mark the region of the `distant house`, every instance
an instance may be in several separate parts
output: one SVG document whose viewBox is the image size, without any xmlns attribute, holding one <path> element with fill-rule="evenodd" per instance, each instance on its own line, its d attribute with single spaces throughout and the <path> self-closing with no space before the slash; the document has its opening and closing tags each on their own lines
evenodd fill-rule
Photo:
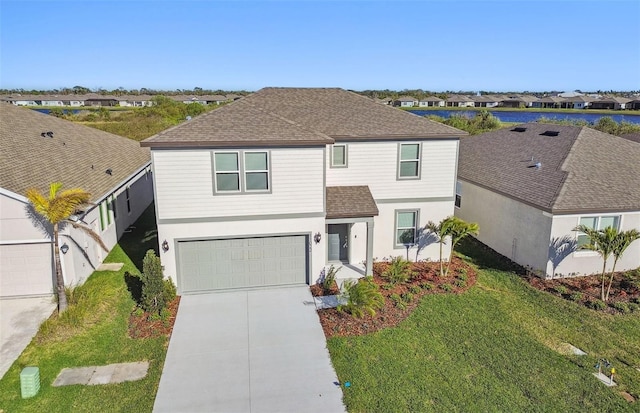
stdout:
<svg viewBox="0 0 640 413">
<path fill-rule="evenodd" d="M 418 105 L 420 107 L 444 107 L 446 102 L 442 99 L 434 96 L 427 96 L 429 97 L 422 98 L 419 100 Z"/>
<path fill-rule="evenodd" d="M 562 103 L 562 107 L 573 109 L 586 109 L 590 107 L 591 103 L 594 99 L 588 96 L 581 95 L 581 96 L 566 97 Z"/>
<path fill-rule="evenodd" d="M 475 102 L 471 97 L 462 95 L 450 95 L 445 101 L 447 107 L 475 107 Z"/>
<path fill-rule="evenodd" d="M 219 105 L 224 103 L 228 101 L 232 101 L 233 99 L 226 96 L 220 95 L 206 95 L 202 97 L 206 104 L 212 104 Z"/>
<path fill-rule="evenodd" d="M 493 96 L 487 95 L 478 95 L 474 96 L 469 97 L 474 101 L 474 107 L 485 107 L 489 108 L 496 107 L 499 105 L 501 99 Z"/>
<path fill-rule="evenodd" d="M 538 98 L 534 96 L 526 95 L 510 95 L 504 97 L 501 102 L 499 106 L 505 107 L 516 108 L 520 108 L 535 107 L 538 100 Z"/>
<path fill-rule="evenodd" d="M 401 96 L 394 100 L 394 101 L 393 105 L 397 107 L 414 107 L 418 105 L 418 101 L 416 98 L 409 96 Z"/>
<path fill-rule="evenodd" d="M 560 97 L 556 96 L 548 96 L 539 99 L 533 103 L 533 107 L 540 108 L 551 108 L 555 109 L 560 108 L 565 101 L 565 98 Z"/>
<path fill-rule="evenodd" d="M 567 98 L 574 98 L 584 96 L 584 94 L 580 92 L 574 91 L 572 92 L 566 92 L 558 93 L 557 95 L 558 97 Z"/>
<path fill-rule="evenodd" d="M 578 248 L 589 240 L 586 235 L 572 231 L 581 223 L 597 229 L 612 226 L 620 230 L 640 229 L 640 185 L 633 185 L 640 175 L 640 145 L 632 141 L 584 127 L 531 123 L 461 139 L 455 215 L 467 221 L 478 222 L 480 227 L 479 240 L 506 257 L 545 277 L 593 274 L 602 270 L 602 259 L 595 253 Z M 620 271 L 640 267 L 640 242 L 634 242 L 616 266 Z"/>
<path fill-rule="evenodd" d="M 601 99 L 595 100 L 591 102 L 591 108 L 594 109 L 620 110 L 626 109 L 626 104 L 632 101 L 630 99 L 622 97 L 607 97 Z"/>
<path fill-rule="evenodd" d="M 621 135 L 622 138 L 633 141 L 639 143 L 640 143 L 640 132 L 634 132 L 636 133 L 631 133 L 623 135 Z"/>
<path fill-rule="evenodd" d="M 410 259 L 438 259 L 438 245 L 423 230 L 428 221 L 439 221 L 453 213 L 458 138 L 466 132 L 377 103 L 373 99 L 338 88 L 266 88 L 145 140 L 140 145 L 152 148 L 159 240 L 168 247 L 160 254 L 166 275 L 175 281 L 180 294 L 217 290 L 311 284 L 316 282 L 331 265 L 342 266 L 339 277 L 356 278 L 370 273 L 374 259 L 410 253 Z"/>
<path fill-rule="evenodd" d="M 631 100 L 625 104 L 625 108 L 627 109 L 634 110 L 640 110 L 640 98 L 633 98 L 635 99 Z"/>
<path fill-rule="evenodd" d="M 118 106 L 119 102 L 118 98 L 114 96 L 103 95 L 91 94 L 93 95 L 88 95 L 84 102 L 85 106 L 111 107 Z"/>
<path fill-rule="evenodd" d="M 25 194 L 28 188 L 34 187 L 47 193 L 51 182 L 62 182 L 65 189 L 79 187 L 91 193 L 91 206 L 77 214 L 76 219 L 97 232 L 109 248 L 113 247 L 119 238 L 153 200 L 153 192 L 149 150 L 139 147 L 138 142 L 24 108 L 2 103 L 0 107 L 0 239 L 0 298 L 52 295 L 54 288 L 53 243 L 50 230 L 31 209 Z M 63 273 L 66 285 L 80 284 L 101 264 L 106 254 L 92 238 L 68 225 L 62 225 L 60 241 Z"/>
<path fill-rule="evenodd" d="M 153 97 L 149 95 L 123 95 L 118 98 L 119 106 L 128 107 L 139 107 L 152 106 L 153 104 L 152 99 Z"/>
</svg>

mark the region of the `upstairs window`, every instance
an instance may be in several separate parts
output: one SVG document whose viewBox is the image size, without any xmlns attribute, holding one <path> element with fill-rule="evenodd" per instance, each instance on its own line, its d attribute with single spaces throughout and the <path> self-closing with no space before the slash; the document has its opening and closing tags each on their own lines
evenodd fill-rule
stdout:
<svg viewBox="0 0 640 413">
<path fill-rule="evenodd" d="M 236 192 L 240 191 L 240 169 L 238 153 L 234 152 L 228 153 L 215 153 L 214 159 L 215 171 L 215 182 L 216 192 Z"/>
<path fill-rule="evenodd" d="M 347 167 L 347 145 L 333 145 L 331 151 L 331 167 L 337 168 L 342 167 Z"/>
<path fill-rule="evenodd" d="M 269 178 L 268 155 L 266 152 L 245 152 L 244 155 L 245 160 L 244 164 L 245 168 L 245 186 L 247 191 L 264 191 L 269 190 Z"/>
<path fill-rule="evenodd" d="M 400 144 L 399 147 L 398 172 L 398 179 L 420 179 L 420 167 L 421 145 L 418 143 L 411 143 L 409 144 Z"/>
<path fill-rule="evenodd" d="M 613 215 L 611 216 L 598 216 L 584 217 L 580 218 L 579 223 L 580 225 L 584 225 L 590 228 L 598 230 L 602 230 L 608 227 L 612 227 L 617 230 L 619 229 L 620 216 Z M 585 245 L 589 244 L 591 242 L 590 237 L 583 233 L 578 232 L 577 239 L 577 248 L 579 249 Z"/>
<path fill-rule="evenodd" d="M 215 152 L 213 156 L 214 182 L 214 188 L 216 193 L 265 192 L 270 190 L 270 160 L 269 153 L 265 151 L 238 151 L 236 152 Z"/>
</svg>

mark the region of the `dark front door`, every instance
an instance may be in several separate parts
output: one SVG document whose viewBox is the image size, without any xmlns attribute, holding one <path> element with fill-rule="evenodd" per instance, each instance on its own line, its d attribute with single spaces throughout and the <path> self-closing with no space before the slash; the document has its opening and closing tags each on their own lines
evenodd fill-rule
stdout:
<svg viewBox="0 0 640 413">
<path fill-rule="evenodd" d="M 348 262 L 348 224 L 328 224 L 328 261 L 337 261 Z"/>
</svg>

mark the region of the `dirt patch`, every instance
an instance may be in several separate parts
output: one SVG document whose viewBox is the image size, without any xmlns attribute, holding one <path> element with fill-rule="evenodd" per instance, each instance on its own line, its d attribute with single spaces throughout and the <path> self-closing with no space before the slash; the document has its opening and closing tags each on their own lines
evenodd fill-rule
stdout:
<svg viewBox="0 0 640 413">
<path fill-rule="evenodd" d="M 640 312 L 640 269 L 623 272 L 615 272 L 608 302 L 605 304 L 601 302 L 601 296 L 602 280 L 601 275 L 595 275 L 565 278 L 559 278 L 546 280 L 533 275 L 526 276 L 525 279 L 535 288 L 591 308 L 606 312 L 611 314 L 620 313 Z M 609 280 L 608 274 L 605 281 L 605 289 L 607 288 Z"/>
<path fill-rule="evenodd" d="M 418 262 L 412 264 L 412 271 L 415 275 L 409 282 L 391 285 L 386 278 L 381 276 L 388 266 L 388 262 L 376 262 L 373 266 L 373 280 L 379 287 L 380 291 L 384 297 L 384 307 L 376 311 L 374 316 L 367 315 L 362 318 L 356 318 L 345 312 L 339 312 L 335 309 L 324 309 L 317 311 L 325 334 L 327 338 L 334 336 L 348 336 L 368 334 L 389 327 L 395 326 L 409 316 L 417 306 L 424 295 L 449 293 L 454 294 L 462 293 L 475 284 L 477 275 L 476 270 L 458 258 L 453 258 L 449 274 L 445 277 L 439 276 L 439 262 Z"/>
<path fill-rule="evenodd" d="M 140 313 L 135 310 L 132 313 L 129 318 L 129 336 L 132 338 L 152 338 L 165 336 L 166 337 L 170 337 L 174 325 L 180 301 L 180 297 L 178 295 L 168 306 L 169 316 L 164 320 L 157 316 L 154 316 L 145 312 Z"/>
</svg>

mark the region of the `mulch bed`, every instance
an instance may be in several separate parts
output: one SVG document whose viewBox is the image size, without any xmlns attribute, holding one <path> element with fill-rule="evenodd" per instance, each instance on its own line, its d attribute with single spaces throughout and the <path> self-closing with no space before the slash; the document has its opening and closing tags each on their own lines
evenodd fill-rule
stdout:
<svg viewBox="0 0 640 413">
<path fill-rule="evenodd" d="M 546 280 L 530 274 L 526 278 L 530 285 L 537 289 L 575 302 L 593 309 L 593 302 L 600 300 L 602 280 L 601 275 L 596 275 L 550 279 Z M 629 312 L 640 312 L 640 269 L 628 271 L 615 273 L 607 305 L 603 311 L 612 314 L 623 312 L 619 303 L 623 303 L 631 307 Z M 608 273 L 605 282 L 605 290 L 610 279 Z"/>
<path fill-rule="evenodd" d="M 152 317 L 151 314 L 144 312 L 142 314 L 136 315 L 136 310 L 133 311 L 129 319 L 129 336 L 132 338 L 154 338 L 163 336 L 168 337 L 171 335 L 178 309 L 180 300 L 180 296 L 177 296 L 167 307 L 170 315 L 167 320 L 163 320 L 156 317 Z"/>
<path fill-rule="evenodd" d="M 411 314 L 418 304 L 423 296 L 429 294 L 441 294 L 445 293 L 456 294 L 462 293 L 475 284 L 477 275 L 476 270 L 460 259 L 455 257 L 451 263 L 449 274 L 445 277 L 439 276 L 439 262 L 417 262 L 412 264 L 412 271 L 416 273 L 415 277 L 407 283 L 401 283 L 391 286 L 387 280 L 381 276 L 388 266 L 387 262 L 376 262 L 373 266 L 373 280 L 379 287 L 380 291 L 384 297 L 384 307 L 377 310 L 374 316 L 366 315 L 362 318 L 356 318 L 345 312 L 338 312 L 336 308 L 319 310 L 318 314 L 326 337 L 364 335 L 397 325 Z M 408 293 L 414 296 L 410 302 L 399 305 L 390 297 L 394 294 L 401 296 Z M 314 290 L 312 285 L 312 295 Z"/>
</svg>

